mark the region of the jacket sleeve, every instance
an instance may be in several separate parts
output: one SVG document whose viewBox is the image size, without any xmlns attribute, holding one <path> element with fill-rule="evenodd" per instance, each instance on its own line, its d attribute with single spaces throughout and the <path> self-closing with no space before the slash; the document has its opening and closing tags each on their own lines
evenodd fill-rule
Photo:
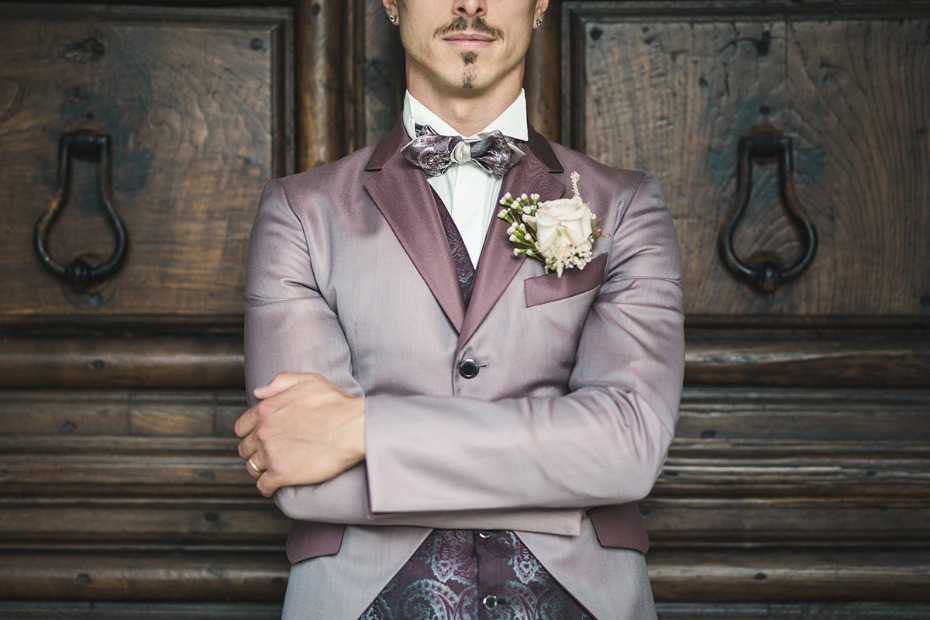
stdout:
<svg viewBox="0 0 930 620">
<path fill-rule="evenodd" d="M 631 197 L 618 198 L 616 225 L 609 240 L 609 255 L 603 282 L 584 323 L 566 396 L 547 398 L 519 398 L 490 402 L 465 398 L 375 396 L 368 399 L 366 426 L 367 471 L 370 507 L 374 512 L 400 512 L 587 507 L 637 501 L 649 493 L 662 467 L 674 432 L 683 381 L 684 347 L 680 257 L 673 224 L 655 179 L 644 175 Z M 432 414 L 442 408 L 441 422 Z"/>
<path fill-rule="evenodd" d="M 250 405 L 254 404 L 253 389 L 270 381 L 279 372 L 318 372 L 355 396 L 364 396 L 362 388 L 352 375 L 350 351 L 338 317 L 319 292 L 302 225 L 293 211 L 279 182 L 270 181 L 262 196 L 252 234 L 247 269 L 245 316 L 245 354 L 246 386 Z M 577 509 L 499 509 L 468 511 L 420 511 L 412 513 L 403 510 L 377 515 L 370 509 L 366 468 L 362 464 L 323 484 L 283 488 L 276 493 L 275 500 L 282 512 L 294 519 L 345 524 L 394 525 L 488 529 L 513 529 L 559 534 L 576 534 L 580 531 L 581 511 Z"/>
</svg>

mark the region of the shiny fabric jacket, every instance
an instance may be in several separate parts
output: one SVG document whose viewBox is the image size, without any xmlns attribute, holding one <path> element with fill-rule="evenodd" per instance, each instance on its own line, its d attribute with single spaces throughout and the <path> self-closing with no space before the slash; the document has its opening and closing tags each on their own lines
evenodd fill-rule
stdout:
<svg viewBox="0 0 930 620">
<path fill-rule="evenodd" d="M 425 176 L 399 153 L 409 138 L 400 123 L 380 142 L 325 167 L 269 182 L 263 194 L 252 235 L 246 289 L 246 381 L 249 392 L 282 371 L 321 373 L 353 394 L 366 397 L 366 461 L 325 484 L 279 489 L 274 501 L 295 523 L 286 547 L 293 566 L 286 605 L 287 617 L 356 618 L 434 527 L 513 529 L 553 576 L 598 618 L 641 618 L 654 614 L 642 556 L 649 544 L 635 502 L 648 494 L 662 467 L 676 424 L 684 367 L 681 265 L 674 228 L 655 179 L 643 173 L 610 168 L 541 137 L 531 128 L 529 142 L 517 144 L 528 154 L 504 178 L 501 194 L 539 193 L 542 201 L 570 196 L 570 173 L 580 172 L 579 194 L 601 219 L 607 236 L 594 242 L 594 260 L 583 269 L 545 275 L 541 262 L 514 255 L 505 222 L 497 218 L 490 225 L 478 265 L 473 295 L 466 309 L 434 200 Z M 477 363 L 478 373 L 469 379 L 459 368 L 466 359 Z"/>
</svg>

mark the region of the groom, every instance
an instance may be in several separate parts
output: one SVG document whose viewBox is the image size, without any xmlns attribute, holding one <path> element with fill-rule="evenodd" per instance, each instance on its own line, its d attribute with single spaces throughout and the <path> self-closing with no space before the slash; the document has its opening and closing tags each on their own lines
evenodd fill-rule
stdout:
<svg viewBox="0 0 930 620">
<path fill-rule="evenodd" d="M 611 169 L 543 138 L 527 125 L 522 80 L 529 41 L 547 9 L 547 0 L 382 0 L 389 20 L 398 27 L 406 56 L 407 91 L 402 120 L 384 140 L 328 166 L 268 183 L 262 198 L 251 242 L 246 290 L 246 379 L 252 405 L 236 423 L 240 454 L 260 491 L 296 521 L 286 546 L 292 567 L 285 604 L 286 618 L 649 618 L 655 615 L 643 554 L 649 544 L 634 502 L 648 494 L 664 462 L 676 422 L 683 375 L 683 325 L 680 262 L 673 225 L 654 179 L 640 172 Z M 499 217 L 501 196 L 517 197 L 515 225 Z"/>
</svg>

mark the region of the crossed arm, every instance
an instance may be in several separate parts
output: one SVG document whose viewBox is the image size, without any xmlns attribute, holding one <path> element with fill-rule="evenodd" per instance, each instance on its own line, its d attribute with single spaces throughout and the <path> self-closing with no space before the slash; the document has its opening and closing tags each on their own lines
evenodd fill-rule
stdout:
<svg viewBox="0 0 930 620">
<path fill-rule="evenodd" d="M 637 500 L 648 493 L 661 466 L 674 429 L 683 369 L 682 314 L 677 247 L 672 226 L 654 183 L 647 182 L 636 192 L 626 213 L 624 249 L 614 252 L 608 274 L 583 329 L 568 396 L 488 402 L 463 398 L 373 396 L 367 399 L 351 374 L 348 347 L 337 318 L 308 278 L 285 294 L 267 294 L 262 281 L 293 287 L 293 276 L 276 272 L 289 252 L 303 255 L 295 263 L 307 264 L 306 239 L 282 189 L 274 182 L 266 189 L 255 231 L 262 244 L 250 253 L 251 292 L 246 319 L 249 385 L 256 385 L 253 404 L 236 423 L 242 459 L 251 459 L 262 472 L 251 472 L 264 496 L 274 495 L 283 512 L 294 518 L 342 523 L 393 524 L 451 527 L 490 527 L 568 533 L 577 531 L 583 507 Z M 445 409 L 442 435 L 453 438 L 455 459 L 449 464 L 450 443 L 431 440 L 436 408 Z M 314 342 L 312 354 L 287 331 L 287 325 L 313 326 Z M 326 377 L 310 372 L 275 374 L 284 369 L 307 371 L 325 369 Z M 475 430 L 495 427 L 494 438 Z M 435 484 L 438 477 L 456 481 L 454 485 Z M 503 483 L 500 472 L 506 470 L 511 481 Z"/>
</svg>

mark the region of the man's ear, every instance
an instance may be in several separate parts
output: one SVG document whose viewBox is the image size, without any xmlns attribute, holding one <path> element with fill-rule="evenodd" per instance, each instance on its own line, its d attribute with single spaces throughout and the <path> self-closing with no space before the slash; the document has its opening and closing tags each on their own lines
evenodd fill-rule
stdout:
<svg viewBox="0 0 930 620">
<path fill-rule="evenodd" d="M 549 0 L 537 0 L 536 5 L 535 15 L 535 19 L 540 19 L 548 8 L 549 4 Z"/>
<path fill-rule="evenodd" d="M 397 11 L 397 5 L 395 0 L 382 0 L 383 5 L 388 14 L 396 15 Z"/>
</svg>

